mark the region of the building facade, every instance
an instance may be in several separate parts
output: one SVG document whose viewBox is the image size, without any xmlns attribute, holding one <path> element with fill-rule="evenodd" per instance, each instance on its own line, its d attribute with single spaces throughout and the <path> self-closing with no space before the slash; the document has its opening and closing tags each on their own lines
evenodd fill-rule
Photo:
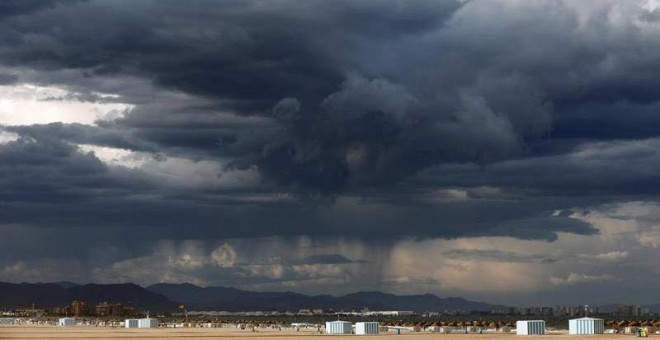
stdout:
<svg viewBox="0 0 660 340">
<path fill-rule="evenodd" d="M 516 322 L 516 335 L 541 335 L 545 334 L 545 320 L 523 320 Z"/>
<path fill-rule="evenodd" d="M 379 334 L 379 323 L 377 322 L 357 322 L 355 325 L 355 334 L 361 335 L 372 334 Z"/>
<path fill-rule="evenodd" d="M 604 334 L 604 320 L 595 318 L 583 317 L 585 318 L 573 319 L 569 320 L 569 334 L 574 335 Z"/>
<path fill-rule="evenodd" d="M 333 321 L 331 322 L 326 322 L 326 333 L 329 334 L 351 334 L 352 332 L 352 325 L 350 322 L 344 321 Z"/>
<path fill-rule="evenodd" d="M 67 317 L 68 318 L 60 318 L 58 321 L 58 326 L 65 327 L 71 326 L 75 326 L 75 318 L 71 318 Z"/>
</svg>

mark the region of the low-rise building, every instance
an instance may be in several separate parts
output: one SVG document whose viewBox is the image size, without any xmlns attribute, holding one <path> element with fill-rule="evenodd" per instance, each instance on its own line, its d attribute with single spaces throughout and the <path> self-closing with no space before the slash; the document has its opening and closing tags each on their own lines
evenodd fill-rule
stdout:
<svg viewBox="0 0 660 340">
<path fill-rule="evenodd" d="M 545 334 L 545 320 L 521 320 L 516 322 L 516 335 L 541 335 Z"/>
<path fill-rule="evenodd" d="M 141 318 L 143 319 L 138 319 L 138 328 L 154 328 L 158 327 L 159 323 L 160 322 L 156 319 L 150 318 Z"/>
<path fill-rule="evenodd" d="M 127 328 L 138 328 L 139 324 L 139 323 L 138 319 L 126 319 L 124 323 L 124 327 Z"/>
<path fill-rule="evenodd" d="M 604 320 L 595 318 L 585 317 L 584 318 L 574 319 L 569 320 L 569 334 L 574 335 L 604 334 Z"/>
<path fill-rule="evenodd" d="M 67 317 L 63 318 L 60 318 L 58 321 L 58 326 L 62 327 L 75 326 L 76 323 L 75 318 Z"/>
<path fill-rule="evenodd" d="M 357 322 L 355 325 L 355 334 L 361 335 L 372 334 L 379 334 L 379 323 L 377 322 Z"/>
<path fill-rule="evenodd" d="M 326 333 L 329 334 L 350 334 L 352 333 L 352 329 L 353 327 L 351 323 L 346 321 L 333 321 L 329 322 L 326 322 Z"/>
</svg>

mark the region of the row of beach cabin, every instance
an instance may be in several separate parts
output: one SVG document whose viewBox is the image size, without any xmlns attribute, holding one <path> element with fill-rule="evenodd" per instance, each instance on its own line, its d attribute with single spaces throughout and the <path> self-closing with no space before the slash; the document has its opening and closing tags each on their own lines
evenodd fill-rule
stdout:
<svg viewBox="0 0 660 340">
<path fill-rule="evenodd" d="M 124 328 L 155 328 L 159 326 L 159 322 L 157 319 L 149 318 L 142 318 L 140 319 L 126 319 L 124 323 Z M 58 326 L 64 327 L 75 326 L 76 324 L 76 319 L 72 317 L 67 317 L 63 318 L 58 318 Z"/>
<path fill-rule="evenodd" d="M 359 322 L 354 325 L 346 321 L 334 321 L 330 322 L 326 322 L 326 334 L 379 334 L 379 322 Z M 575 335 L 605 334 L 604 320 L 595 318 L 584 317 L 582 318 L 569 320 L 569 335 Z M 544 335 L 546 331 L 545 320 L 524 320 L 516 322 L 516 335 Z"/>
<path fill-rule="evenodd" d="M 402 332 L 408 331 L 407 327 L 386 327 L 382 328 L 378 322 L 358 322 L 354 324 L 347 321 L 332 321 L 325 324 L 325 332 L 328 334 L 356 334 L 360 335 L 371 334 L 378 334 L 382 331 L 389 332 L 395 331 Z M 569 320 L 569 335 L 577 335 L 605 334 L 605 324 L 603 319 L 585 317 L 583 318 L 573 319 Z M 546 325 L 544 320 L 522 320 L 516 322 L 516 335 L 542 335 L 546 333 Z M 144 318 L 140 319 L 126 319 L 124 322 L 124 328 L 154 328 L 159 327 L 159 320 L 151 318 Z M 65 317 L 58 320 L 58 325 L 63 327 L 76 325 L 76 319 L 72 317 Z M 457 331 L 451 327 L 443 327 L 438 331 L 448 333 Z M 14 324 L 14 320 L 8 318 L 0 320 L 0 324 Z"/>
<path fill-rule="evenodd" d="M 326 334 L 350 334 L 354 333 L 359 335 L 374 334 L 379 334 L 379 322 L 357 322 L 354 327 L 351 322 L 343 321 L 332 321 L 330 322 L 326 322 Z"/>
</svg>

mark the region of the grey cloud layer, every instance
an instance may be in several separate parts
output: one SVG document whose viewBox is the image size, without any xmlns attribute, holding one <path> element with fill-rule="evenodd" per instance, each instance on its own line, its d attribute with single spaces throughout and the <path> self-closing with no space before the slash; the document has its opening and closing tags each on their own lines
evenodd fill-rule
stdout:
<svg viewBox="0 0 660 340">
<path fill-rule="evenodd" d="M 407 55 L 411 47 L 455 49 L 442 43 L 456 44 L 457 37 L 445 36 L 444 28 L 448 19 L 462 4 L 454 1 L 420 2 L 405 3 L 376 2 L 369 4 L 311 2 L 304 5 L 290 3 L 266 4 L 256 2 L 184 5 L 166 1 L 155 6 L 147 4 L 65 3 L 29 16 L 9 17 L 3 24 L 5 46 L 0 53 L 0 58 L 11 64 L 47 69 L 68 68 L 89 70 L 93 74 L 132 74 L 151 78 L 156 84 L 215 99 L 214 106 L 244 113 L 271 116 L 282 125 L 282 130 L 251 150 L 244 150 L 238 164 L 255 163 L 266 178 L 304 192 L 334 193 L 355 185 L 370 185 L 388 183 L 410 175 L 429 165 L 449 159 L 491 161 L 517 153 L 521 147 L 519 139 L 547 132 L 549 111 L 542 98 L 533 93 L 519 95 L 514 109 L 501 114 L 493 110 L 477 90 L 459 90 L 464 84 L 457 84 L 443 65 L 443 51 Z M 162 144 L 213 146 L 213 139 L 222 138 L 222 131 L 195 131 L 194 137 L 180 131 L 150 129 L 144 133 Z M 227 134 L 222 142 L 230 148 L 247 137 Z M 525 87 L 525 79 L 514 76 L 504 86 Z M 500 84 L 483 84 L 485 91 L 496 92 Z M 418 80 L 421 65 L 432 73 Z M 503 98 L 495 105 L 506 105 L 512 99 Z M 284 108 L 287 98 L 297 106 Z M 201 7 L 205 14 L 199 19 Z"/>
<path fill-rule="evenodd" d="M 389 245 L 400 239 L 512 236 L 523 239 L 557 240 L 559 232 L 595 236 L 597 229 L 573 215 L 594 206 L 628 200 L 656 200 L 660 95 L 660 13 L 641 1 L 605 1 L 587 4 L 564 1 L 408 1 L 402 2 L 306 1 L 201 1 L 190 3 L 175 1 L 11 1 L 0 4 L 0 86 L 51 85 L 69 90 L 71 102 L 129 103 L 135 108 L 91 125 L 58 123 L 5 126 L 1 130 L 20 135 L 18 140 L 0 144 L 0 224 L 17 231 L 22 225 L 67 235 L 67 240 L 44 247 L 40 256 L 61 252 L 69 244 L 80 245 L 82 254 L 97 246 L 116 250 L 112 263 L 141 258 L 160 240 L 248 238 L 277 236 L 348 237 Z M 134 168 L 114 164 L 78 145 L 130 150 L 141 165 Z M 351 259 L 338 252 L 299 260 L 338 265 Z M 123 247 L 121 233 L 130 231 L 136 236 Z M 21 242 L 29 242 L 28 234 L 16 233 Z"/>
<path fill-rule="evenodd" d="M 656 105 L 651 63 L 660 51 L 649 33 L 655 25 L 651 13 L 636 4 L 613 3 L 586 9 L 557 2 L 507 5 L 519 7 L 517 14 L 493 15 L 504 10 L 489 2 L 419 2 L 357 4 L 350 2 L 268 3 L 248 2 L 182 4 L 175 2 L 148 3 L 60 2 L 34 8 L 18 2 L 2 21 L 0 59 L 7 65 L 28 66 L 45 72 L 60 69 L 79 70 L 89 77 L 135 76 L 150 79 L 154 84 L 201 97 L 198 107 L 139 107 L 125 117 L 98 127 L 74 126 L 25 126 L 11 130 L 40 140 L 47 138 L 167 154 L 188 154 L 198 158 L 232 158 L 228 166 L 243 170 L 255 165 L 267 183 L 300 193 L 322 196 L 394 184 L 433 165 L 460 162 L 484 165 L 514 157 L 528 156 L 538 139 L 547 139 L 553 128 L 553 115 L 559 123 L 553 135 L 587 138 L 607 138 L 604 131 L 589 132 L 588 125 L 603 116 L 590 118 L 584 111 L 600 103 L 634 103 L 641 108 Z M 243 115 L 258 116 L 260 120 L 234 126 L 218 113 L 227 110 Z M 600 12 L 626 14 L 622 29 L 594 14 Z M 643 44 L 644 52 L 633 56 L 627 51 Z M 652 133 L 646 124 L 635 122 L 643 134 Z M 129 102 L 143 100 L 128 92 L 123 94 Z M 536 187 L 539 178 L 532 177 L 526 186 Z M 496 179 L 478 185 L 500 184 Z M 76 78 L 63 85 L 76 86 Z M 543 39 L 543 44 L 534 44 L 533 39 Z"/>
</svg>

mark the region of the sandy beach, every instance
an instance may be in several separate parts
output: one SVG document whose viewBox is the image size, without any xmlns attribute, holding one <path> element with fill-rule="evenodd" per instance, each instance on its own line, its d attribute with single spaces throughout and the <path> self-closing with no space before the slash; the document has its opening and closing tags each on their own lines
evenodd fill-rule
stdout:
<svg viewBox="0 0 660 340">
<path fill-rule="evenodd" d="M 361 339 L 377 339 L 385 337 L 389 338 L 418 339 L 505 339 L 520 338 L 514 334 L 450 334 L 428 333 L 412 333 L 399 335 L 391 333 L 386 333 L 374 336 L 352 335 L 336 335 L 318 334 L 312 331 L 272 330 L 268 329 L 255 332 L 244 330 L 228 328 L 187 328 L 175 329 L 169 328 L 147 329 L 133 329 L 98 327 L 71 327 L 65 328 L 50 326 L 2 326 L 0 330 L 0 339 L 121 339 L 125 340 L 132 339 L 204 339 L 237 338 L 296 339 L 343 338 L 355 337 Z M 543 339 L 547 338 L 554 339 L 610 339 L 635 337 L 630 334 L 621 334 L 615 335 L 611 334 L 592 336 L 572 336 L 559 332 L 553 332 L 543 336 L 524 336 L 525 339 Z M 651 337 L 660 339 L 660 335 L 652 335 Z"/>
</svg>

